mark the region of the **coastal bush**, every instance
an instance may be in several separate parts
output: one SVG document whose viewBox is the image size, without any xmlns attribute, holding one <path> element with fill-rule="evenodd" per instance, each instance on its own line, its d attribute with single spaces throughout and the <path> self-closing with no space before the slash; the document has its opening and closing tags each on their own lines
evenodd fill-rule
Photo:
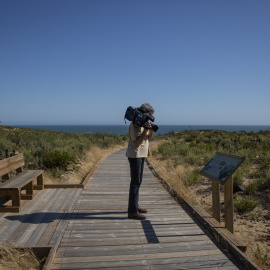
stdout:
<svg viewBox="0 0 270 270">
<path fill-rule="evenodd" d="M 269 189 L 270 189 L 270 169 L 268 169 L 268 171 L 266 173 L 266 182 L 265 180 L 266 188 Z"/>
<path fill-rule="evenodd" d="M 233 181 L 235 184 L 242 185 L 244 181 L 245 168 L 246 167 L 242 166 L 240 167 L 239 167 L 233 175 Z"/>
<path fill-rule="evenodd" d="M 36 169 L 41 168 L 48 171 L 53 170 L 55 171 L 53 174 L 57 175 L 55 168 L 59 168 L 60 170 L 66 170 L 67 166 L 75 161 L 80 160 L 84 157 L 85 153 L 95 146 L 104 149 L 120 144 L 127 141 L 127 135 L 95 134 L 88 134 L 72 133 L 43 130 L 39 130 L 28 128 L 21 128 L 0 126 L 0 152 L 4 158 L 6 148 L 11 153 L 13 149 L 20 153 L 24 153 L 25 165 L 25 169 Z"/>
<path fill-rule="evenodd" d="M 243 213 L 252 211 L 258 204 L 258 201 L 253 198 L 250 196 L 244 196 L 244 198 L 240 198 L 237 194 L 234 199 L 234 205 L 236 209 L 239 213 Z"/>
<path fill-rule="evenodd" d="M 190 168 L 201 170 L 207 164 L 217 151 L 236 155 L 244 157 L 246 159 L 233 175 L 233 182 L 239 185 L 244 185 L 246 179 L 252 179 L 249 185 L 245 186 L 244 194 L 248 196 L 241 200 L 239 199 L 235 202 L 239 210 L 243 212 L 255 206 L 258 202 L 255 198 L 259 193 L 270 188 L 270 131 L 255 133 L 251 132 L 247 133 L 210 130 L 208 131 L 184 131 L 177 133 L 172 133 L 165 135 L 159 135 L 155 137 L 166 142 L 158 146 L 157 150 L 154 154 L 160 155 L 162 160 L 166 160 L 173 165 L 175 171 L 179 165 L 186 167 L 187 174 L 183 173 L 185 177 L 181 177 L 186 185 L 191 185 L 199 182 L 200 176 L 190 172 Z"/>
<path fill-rule="evenodd" d="M 55 150 L 55 151 L 44 154 L 43 159 L 43 166 L 44 164 L 45 168 L 49 168 L 52 169 L 57 168 L 61 169 L 66 170 L 68 166 L 75 163 L 75 158 L 65 151 L 61 152 L 59 150 Z"/>
<path fill-rule="evenodd" d="M 196 184 L 198 184 L 202 182 L 202 178 L 199 175 L 199 171 L 200 170 L 196 169 L 192 171 L 188 171 L 185 173 L 186 177 L 186 185 L 189 186 Z"/>
<path fill-rule="evenodd" d="M 200 159 L 195 153 L 190 151 L 185 158 L 185 160 L 188 164 L 193 165 L 198 164 L 198 163 Z"/>
<path fill-rule="evenodd" d="M 254 180 L 250 183 L 249 184 L 245 189 L 245 194 L 249 195 L 253 195 L 263 187 L 264 183 L 263 179 L 261 178 Z"/>
<path fill-rule="evenodd" d="M 257 248 L 254 253 L 254 255 L 256 259 L 257 264 L 263 269 L 270 269 L 268 268 L 270 265 L 270 249 L 268 249 L 266 250 L 266 254 L 264 254 L 264 253 L 261 249 L 257 243 Z M 264 268 L 265 267 L 267 268 Z"/>
<path fill-rule="evenodd" d="M 176 167 L 180 165 L 184 165 L 185 163 L 185 161 L 183 157 L 179 156 L 180 157 L 175 158 L 174 163 L 174 167 Z"/>
<path fill-rule="evenodd" d="M 158 147 L 158 153 L 161 154 L 163 160 L 164 158 L 164 160 L 170 157 L 174 154 L 174 144 L 173 144 L 169 142 L 163 144 Z"/>
</svg>

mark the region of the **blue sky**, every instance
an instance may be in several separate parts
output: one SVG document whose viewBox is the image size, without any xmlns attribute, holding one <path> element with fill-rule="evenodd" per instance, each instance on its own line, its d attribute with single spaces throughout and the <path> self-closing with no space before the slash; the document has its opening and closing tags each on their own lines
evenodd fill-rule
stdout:
<svg viewBox="0 0 270 270">
<path fill-rule="evenodd" d="M 76 0 L 0 0 L 0 89 L 1 93 L 0 120 L 4 125 L 29 124 L 124 124 L 124 113 L 128 106 L 138 106 L 148 101 L 155 109 L 156 124 L 178 124 L 191 125 L 202 124 L 269 125 L 270 103 L 270 1 L 260 0 Z"/>
</svg>

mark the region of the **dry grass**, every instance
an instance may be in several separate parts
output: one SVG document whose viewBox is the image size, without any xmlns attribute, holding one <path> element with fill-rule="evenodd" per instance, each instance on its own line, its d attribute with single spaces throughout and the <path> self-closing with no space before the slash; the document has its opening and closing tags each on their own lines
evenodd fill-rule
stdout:
<svg viewBox="0 0 270 270">
<path fill-rule="evenodd" d="M 44 183 L 47 184 L 81 184 L 83 180 L 86 176 L 97 164 L 100 161 L 113 152 L 118 150 L 126 146 L 127 145 L 120 145 L 106 149 L 101 149 L 97 147 L 94 147 L 85 154 L 82 160 L 79 161 L 75 170 L 71 169 L 61 175 L 61 178 L 55 178 L 50 175 L 45 173 L 44 179 Z"/>
<path fill-rule="evenodd" d="M 3 270 L 38 270 L 42 268 L 41 264 L 42 262 L 36 257 L 31 249 L 18 249 L 7 247 L 6 247 L 4 243 L 0 243 L 0 269 Z"/>
<path fill-rule="evenodd" d="M 186 177 L 185 172 L 191 170 L 191 167 L 187 167 L 180 165 L 176 167 L 173 166 L 169 160 L 164 160 L 160 159 L 160 155 L 151 155 L 148 159 L 156 170 L 157 170 L 161 177 L 165 179 L 177 192 L 179 194 L 186 200 L 195 204 L 198 204 L 198 201 L 195 200 L 192 195 L 189 188 L 186 185 Z M 157 150 L 159 144 L 155 144 L 151 149 L 152 152 Z"/>
<path fill-rule="evenodd" d="M 244 243 L 247 244 L 247 256 L 257 264 L 262 270 L 270 269 L 270 246 L 269 241 L 270 229 L 269 216 L 267 219 L 268 210 L 260 206 L 255 208 L 252 212 L 242 215 L 235 213 L 234 220 L 235 235 Z M 198 184 L 190 187 L 186 185 L 186 172 L 194 170 L 194 166 L 186 165 L 179 165 L 175 167 L 170 159 L 162 160 L 160 154 L 156 154 L 149 157 L 149 160 L 154 167 L 163 178 L 188 202 L 193 205 L 199 205 L 211 214 L 212 210 L 211 182 L 205 178 L 200 185 Z M 153 152 L 158 148 L 158 144 L 151 148 Z M 223 200 L 223 194 L 221 191 L 221 203 Z M 269 198 L 269 194 L 265 194 Z"/>
</svg>

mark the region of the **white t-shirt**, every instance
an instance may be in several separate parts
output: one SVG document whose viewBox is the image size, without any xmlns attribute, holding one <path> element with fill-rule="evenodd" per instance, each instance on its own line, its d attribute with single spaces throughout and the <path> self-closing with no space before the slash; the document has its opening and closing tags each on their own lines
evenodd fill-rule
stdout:
<svg viewBox="0 0 270 270">
<path fill-rule="evenodd" d="M 139 147 L 136 147 L 134 143 L 138 136 L 139 137 L 143 132 L 144 128 L 142 127 L 136 127 L 132 122 L 129 127 L 129 142 L 128 147 L 126 152 L 126 156 L 130 158 L 142 158 L 146 157 L 150 155 L 149 146 L 149 141 L 148 137 L 149 131 L 147 131 L 147 135 L 145 137 L 143 141 Z"/>
</svg>

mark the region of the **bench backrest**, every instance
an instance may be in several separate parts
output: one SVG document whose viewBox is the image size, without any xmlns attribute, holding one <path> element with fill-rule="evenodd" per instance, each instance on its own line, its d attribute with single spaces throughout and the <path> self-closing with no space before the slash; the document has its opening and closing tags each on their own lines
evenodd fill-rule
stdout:
<svg viewBox="0 0 270 270">
<path fill-rule="evenodd" d="M 0 160 L 0 177 L 9 173 L 12 171 L 13 171 L 24 166 L 25 165 L 24 160 L 23 154 L 19 154 L 14 156 Z"/>
</svg>

